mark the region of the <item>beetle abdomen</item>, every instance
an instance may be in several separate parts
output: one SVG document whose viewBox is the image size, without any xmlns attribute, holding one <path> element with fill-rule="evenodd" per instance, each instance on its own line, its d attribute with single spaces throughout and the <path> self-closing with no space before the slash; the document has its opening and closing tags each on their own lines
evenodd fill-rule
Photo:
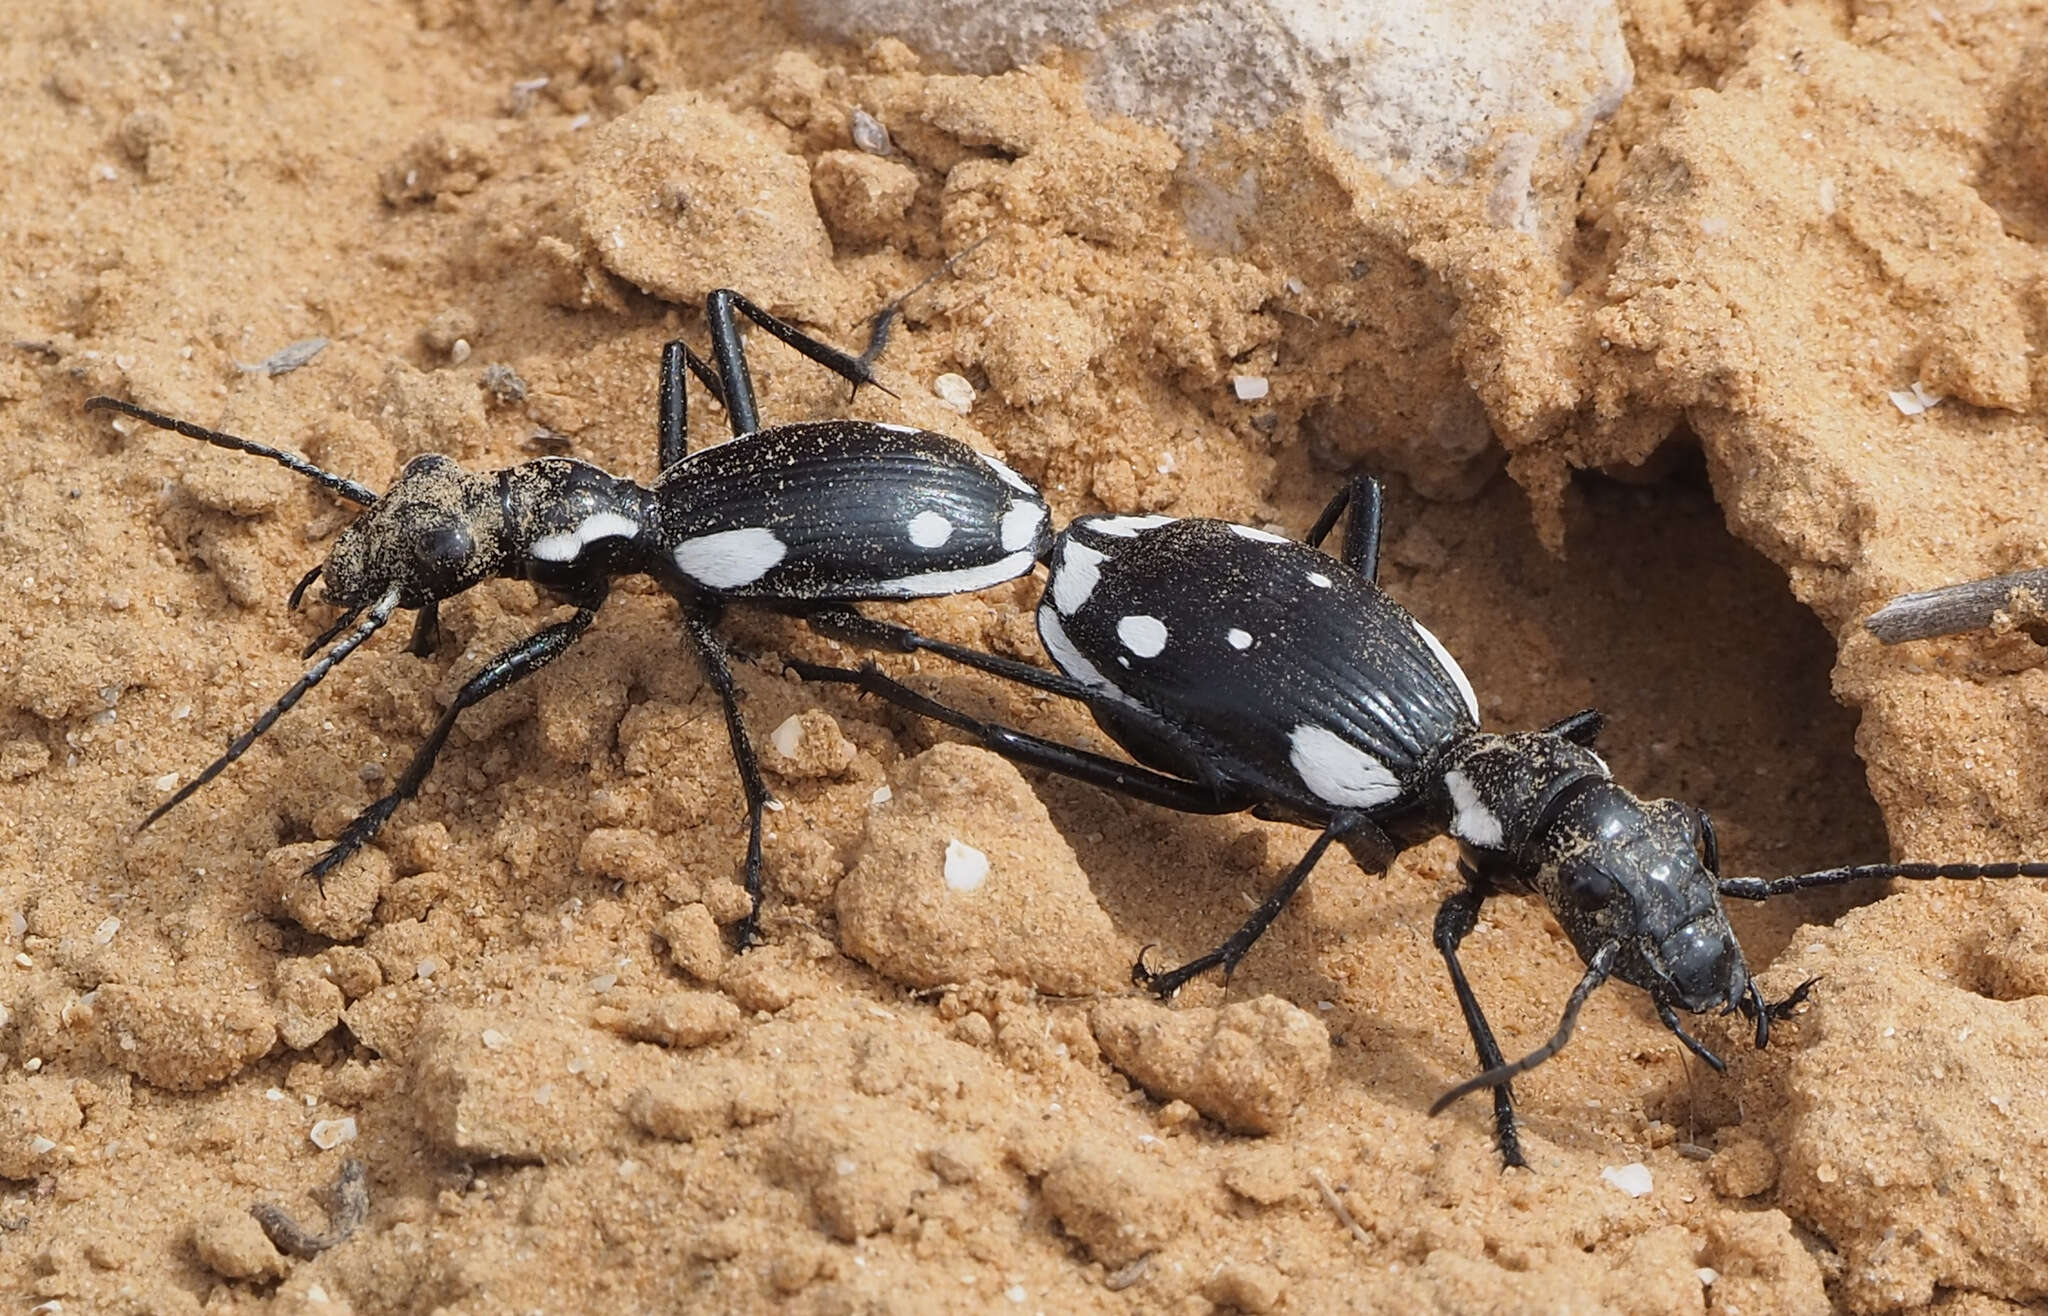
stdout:
<svg viewBox="0 0 2048 1316">
<path fill-rule="evenodd" d="M 678 572 L 694 586 L 732 595 L 827 600 L 917 598 L 984 588 L 1027 573 L 1051 540 L 1048 509 L 1038 491 L 1007 467 L 946 436 L 899 426 L 850 420 L 782 425 L 693 454 L 663 474 L 654 491 L 661 510 L 663 544 Z"/>
<path fill-rule="evenodd" d="M 1076 521 L 1054 546 L 1052 576 L 1038 613 L 1041 638 L 1059 666 L 1113 700 L 1150 710 L 1166 723 L 1231 747 L 1240 768 L 1260 774 L 1259 786 L 1313 807 L 1379 810 L 1412 797 L 1435 750 L 1476 728 L 1476 701 L 1456 664 L 1410 614 L 1372 583 L 1321 552 L 1254 528 L 1206 519 L 1091 517 Z"/>
</svg>

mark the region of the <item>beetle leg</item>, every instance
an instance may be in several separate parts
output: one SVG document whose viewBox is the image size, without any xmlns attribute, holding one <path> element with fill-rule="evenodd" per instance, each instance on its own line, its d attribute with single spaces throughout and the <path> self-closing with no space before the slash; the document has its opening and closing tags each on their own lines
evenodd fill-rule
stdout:
<svg viewBox="0 0 2048 1316">
<path fill-rule="evenodd" d="M 1002 678 L 1084 703 L 1100 694 L 1064 675 L 1037 666 L 928 637 L 911 628 L 869 617 L 849 605 L 829 605 L 799 613 L 811 628 L 829 637 L 889 652 L 928 652 Z"/>
<path fill-rule="evenodd" d="M 737 927 L 737 942 L 742 951 L 755 943 L 758 935 L 758 919 L 763 896 L 763 845 L 764 809 L 777 806 L 766 785 L 739 708 L 726 645 L 714 629 L 718 616 L 715 607 L 678 595 L 684 622 L 696 647 L 706 676 L 722 702 L 730 745 L 747 806 L 749 831 L 744 877 L 750 908 Z"/>
<path fill-rule="evenodd" d="M 869 360 L 832 347 L 766 312 L 733 289 L 721 288 L 708 294 L 706 312 L 716 367 L 726 386 L 728 415 L 735 437 L 759 430 L 758 406 L 735 315 L 742 315 L 797 352 L 851 382 L 856 387 L 877 384 Z"/>
<path fill-rule="evenodd" d="M 1506 1065 L 1505 1058 L 1457 957 L 1460 944 L 1475 926 L 1487 892 L 1472 884 L 1475 873 L 1460 863 L 1468 884 L 1444 900 L 1439 909 L 1434 923 L 1434 939 L 1448 969 L 1482 1072 L 1492 1072 Z M 1521 1148 L 1510 1083 L 1502 1082 L 1493 1088 L 1497 1140 L 1505 1165 L 1527 1167 Z"/>
<path fill-rule="evenodd" d="M 658 398 L 658 471 L 665 471 L 687 455 L 688 445 L 686 368 L 725 406 L 726 391 L 716 373 L 679 338 L 664 345 L 659 379 Z"/>
<path fill-rule="evenodd" d="M 869 664 L 856 671 L 791 661 L 787 668 L 805 680 L 849 685 L 967 733 L 986 748 L 1017 764 L 1037 768 L 1177 812 L 1217 815 L 1244 811 L 1251 803 L 1247 799 L 1217 792 L 1206 785 L 1042 738 L 969 715 L 902 685 Z"/>
<path fill-rule="evenodd" d="M 1717 1072 L 1725 1072 L 1725 1063 L 1710 1049 L 1686 1031 L 1672 1006 L 1666 1001 L 1657 999 L 1655 1005 L 1658 1015 L 1667 1028 L 1690 1050 Z"/>
<path fill-rule="evenodd" d="M 1285 878 L 1273 888 L 1237 931 L 1214 949 L 1171 970 L 1157 973 L 1146 967 L 1142 957 L 1133 969 L 1133 983 L 1163 998 L 1170 997 L 1194 977 L 1212 967 L 1221 966 L 1226 983 L 1239 962 L 1299 890 L 1331 843 L 1354 832 L 1377 833 L 1391 853 L 1393 843 L 1363 814 L 1347 812 L 1336 814 Z"/>
<path fill-rule="evenodd" d="M 379 832 L 399 805 L 416 795 L 446 742 L 462 710 L 540 670 L 578 640 L 596 616 L 596 606 L 580 607 L 569 620 L 548 626 L 497 656 L 458 692 L 393 789 L 358 814 L 335 841 L 306 871 L 318 881 L 363 846 Z"/>
<path fill-rule="evenodd" d="M 1355 478 L 1330 501 L 1303 540 L 1308 546 L 1318 548 L 1348 505 L 1351 514 L 1347 526 L 1345 547 L 1340 559 L 1370 581 L 1376 582 L 1383 510 L 1383 492 L 1379 481 L 1369 475 Z"/>
</svg>

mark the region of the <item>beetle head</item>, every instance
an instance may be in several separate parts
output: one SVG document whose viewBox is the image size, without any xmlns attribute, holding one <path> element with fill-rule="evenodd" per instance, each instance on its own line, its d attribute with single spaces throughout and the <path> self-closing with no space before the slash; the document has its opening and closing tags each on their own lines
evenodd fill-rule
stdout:
<svg viewBox="0 0 2048 1316">
<path fill-rule="evenodd" d="M 494 478 L 465 471 L 454 460 L 439 454 L 424 454 L 409 461 L 392 488 L 345 529 L 337 540 L 323 569 L 326 597 L 341 607 L 364 607 L 396 584 L 401 588 L 401 606 L 413 608 L 456 595 L 494 574 L 503 559 L 502 516 Z"/>
<path fill-rule="evenodd" d="M 1695 1012 L 1734 1008 L 1750 988 L 1747 967 L 1716 893 L 1711 843 L 1699 812 L 1674 800 L 1642 801 L 1611 780 L 1592 779 L 1563 799 L 1530 847 L 1537 862 L 1538 884 L 1583 957 L 1589 958 L 1606 941 L 1620 944 L 1614 975 L 1647 991 L 1658 1003 Z"/>
</svg>

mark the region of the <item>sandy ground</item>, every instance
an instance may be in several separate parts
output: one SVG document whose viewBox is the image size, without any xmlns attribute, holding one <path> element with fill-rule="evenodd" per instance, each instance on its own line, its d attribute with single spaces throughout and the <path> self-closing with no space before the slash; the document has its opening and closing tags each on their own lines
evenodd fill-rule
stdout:
<svg viewBox="0 0 2048 1316">
<path fill-rule="evenodd" d="M 1356 464 L 1393 476 L 1384 582 L 1465 661 L 1491 726 L 1525 727 L 1598 705 L 1617 777 L 1713 810 L 1730 872 L 1772 874 L 1865 858 L 2044 857 L 2042 650 L 2020 629 L 1880 650 L 1854 624 L 1891 592 L 2047 561 L 2048 7 L 1637 2 L 1629 19 L 1638 86 L 1589 159 L 1573 234 L 1555 253 L 1486 224 L 1477 198 L 1425 187 L 1390 194 L 1299 126 L 1236 146 L 1273 209 L 1227 253 L 1182 232 L 1170 144 L 1090 117 L 1062 72 L 949 78 L 894 45 L 812 47 L 739 4 L 200 6 L 96 0 L 14 12 L 0 67 L 0 1294 L 35 1311 L 1610 1312 L 2027 1311 L 2048 1300 L 2048 897 L 2039 883 L 1969 884 L 1735 911 L 1753 963 L 1774 993 L 1820 973 L 1812 1005 L 1758 1054 L 1732 1025 L 1700 1021 L 1730 1072 L 1692 1064 L 1635 991 L 1595 996 L 1569 1051 L 1518 1085 L 1533 1169 L 1502 1173 L 1482 1101 L 1424 1114 L 1473 1057 L 1428 929 L 1457 875 L 1441 840 L 1375 876 L 1333 857 L 1234 978 L 1155 1007 L 1119 984 L 1138 947 L 1180 959 L 1218 940 L 1309 839 L 1282 825 L 1173 816 L 1016 771 L 878 706 L 788 682 L 776 655 L 849 656 L 782 620 L 734 619 L 755 735 L 781 728 L 765 948 L 729 954 L 743 822 L 717 711 L 659 593 L 628 583 L 571 656 L 469 715 L 420 799 L 321 895 L 297 871 L 394 774 L 461 679 L 553 611 L 529 586 L 490 583 L 450 606 L 432 658 L 387 635 L 346 664 L 228 774 L 146 834 L 134 824 L 292 682 L 325 610 L 283 607 L 347 513 L 282 470 L 79 411 L 99 391 L 296 448 L 379 489 L 421 450 L 492 468 L 558 450 L 649 477 L 657 349 L 724 283 L 847 343 L 871 310 L 979 237 L 988 241 L 918 299 L 857 414 L 953 432 L 1042 481 L 1058 510 L 1220 514 L 1298 530 Z M 1548 1032 L 1580 966 L 1541 908 L 1503 900 L 1467 943 L 1467 963 L 1511 1054 Z M 1031 656 L 1028 584 L 904 611 L 944 636 Z M 1046 734 L 1096 743 L 1076 712 L 925 664 L 915 679 Z M 843 411 L 844 388 L 767 344 L 755 353 L 771 420 Z M 268 1201 L 316 1233 L 363 1214 L 349 1238 L 306 1259 L 278 1253 L 248 1212 Z M 980 903 L 933 895 L 949 840 L 992 856 Z M 330 345 L 290 374 L 247 368 L 314 335 Z M 891 156 L 851 148 L 855 106 L 888 126 Z M 949 372 L 977 391 L 965 416 L 933 392 Z M 1941 404 L 1909 417 L 1887 395 L 1918 385 Z M 325 1193 L 354 1157 L 368 1199 Z M 1268 377 L 1269 397 L 1239 402 L 1232 375 Z M 1646 1168 L 1640 1197 L 1603 1172 Z"/>
</svg>

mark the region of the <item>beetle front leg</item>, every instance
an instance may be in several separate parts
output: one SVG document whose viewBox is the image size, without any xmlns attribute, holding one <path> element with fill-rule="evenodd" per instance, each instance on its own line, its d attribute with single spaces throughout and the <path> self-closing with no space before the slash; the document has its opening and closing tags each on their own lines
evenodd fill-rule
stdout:
<svg viewBox="0 0 2048 1316">
<path fill-rule="evenodd" d="M 1472 874 L 1461 864 L 1469 884 L 1443 900 L 1434 923 L 1434 941 L 1446 964 L 1475 1049 L 1481 1072 L 1489 1072 L 1505 1065 L 1505 1059 L 1457 957 L 1460 945 L 1476 924 L 1486 894 L 1470 883 Z M 1498 1145 L 1506 1166 L 1527 1167 L 1521 1147 L 1510 1084 L 1503 1083 L 1494 1088 L 1494 1106 Z"/>
</svg>

